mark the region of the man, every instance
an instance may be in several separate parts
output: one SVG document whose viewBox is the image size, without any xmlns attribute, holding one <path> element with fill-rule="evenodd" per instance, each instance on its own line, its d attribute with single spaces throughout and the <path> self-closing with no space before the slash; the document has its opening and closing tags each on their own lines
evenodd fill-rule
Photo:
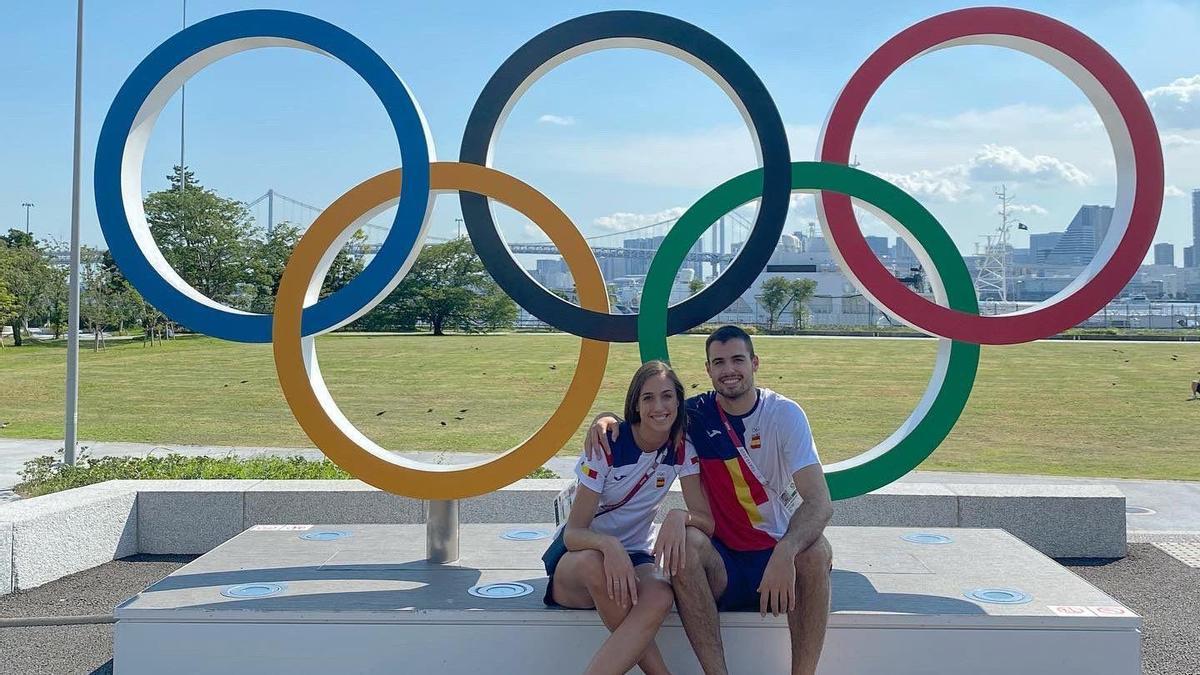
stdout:
<svg viewBox="0 0 1200 675">
<path fill-rule="evenodd" d="M 822 532 L 832 516 L 832 505 L 807 418 L 798 404 L 768 389 L 755 387 L 754 378 L 760 364 L 749 335 L 736 326 L 723 326 L 706 339 L 706 366 L 714 391 L 688 399 L 688 455 L 682 475 L 699 474 L 707 499 L 686 498 L 688 510 L 698 516 L 681 528 L 678 518 L 661 528 L 654 551 L 683 550 L 683 559 L 671 565 L 676 604 L 690 642 L 705 673 L 712 675 L 728 673 L 717 611 L 752 611 L 786 613 L 791 637 L 792 674 L 814 674 L 822 650 L 830 604 L 831 547 Z M 594 456 L 608 451 L 608 433 L 619 423 L 614 415 L 602 414 L 593 422 L 584 445 Z"/>
</svg>

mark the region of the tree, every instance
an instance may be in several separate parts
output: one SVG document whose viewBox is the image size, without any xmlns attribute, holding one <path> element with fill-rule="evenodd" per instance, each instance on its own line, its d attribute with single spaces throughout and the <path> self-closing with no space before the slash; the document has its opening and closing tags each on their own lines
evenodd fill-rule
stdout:
<svg viewBox="0 0 1200 675">
<path fill-rule="evenodd" d="M 252 256 L 250 284 L 254 287 L 254 295 L 250 307 L 251 311 L 262 313 L 272 312 L 283 272 L 302 233 L 296 225 L 285 221 L 279 224 L 260 242 L 255 242 L 256 253 Z M 325 297 L 349 283 L 364 267 L 361 256 L 351 254 L 348 250 L 364 244 L 367 236 L 359 229 L 352 236 L 347 246 L 337 254 L 323 282 L 320 297 Z"/>
<path fill-rule="evenodd" d="M 811 279 L 789 279 L 779 276 L 775 276 L 767 279 L 761 286 L 762 291 L 759 300 L 768 313 L 769 327 L 773 331 L 780 316 L 790 307 L 792 315 L 794 329 L 802 328 L 804 306 L 812 297 L 816 289 L 816 282 Z"/>
<path fill-rule="evenodd" d="M 201 293 L 219 302 L 232 304 L 240 285 L 251 281 L 252 257 L 256 251 L 252 242 L 255 232 L 245 205 L 238 201 L 224 198 L 200 184 L 186 168 L 175 166 L 173 175 L 167 176 L 171 188 L 149 194 L 144 201 L 144 208 L 151 232 L 164 257 L 180 276 Z M 181 190 L 180 185 L 186 175 L 186 186 Z"/>
<path fill-rule="evenodd" d="M 8 325 L 12 318 L 16 310 L 17 305 L 15 296 L 8 289 L 6 279 L 8 275 L 6 271 L 7 262 L 6 249 L 0 247 L 0 325 Z M 0 339 L 0 347 L 3 347 L 3 341 Z"/>
<path fill-rule="evenodd" d="M 0 239 L 0 255 L 5 259 L 0 268 L 4 287 L 12 298 L 6 319 L 13 329 L 14 346 L 22 346 L 24 333 L 32 321 L 47 318 L 51 311 L 53 299 L 65 291 L 65 275 L 52 265 L 48 255 L 25 233 L 10 229 L 9 235 Z"/>
<path fill-rule="evenodd" d="M 86 327 L 93 335 L 93 352 L 102 347 L 102 337 L 105 331 L 120 320 L 121 314 L 119 302 L 120 292 L 114 285 L 109 270 L 101 264 L 87 264 L 81 266 L 80 285 L 80 327 Z"/>
<path fill-rule="evenodd" d="M 791 308 L 793 320 L 793 328 L 798 330 L 803 327 L 804 306 L 814 295 L 817 285 L 815 280 L 805 278 L 789 280 L 789 304 Z"/>
<path fill-rule="evenodd" d="M 465 331 L 488 331 L 512 326 L 516 321 L 517 307 L 487 274 L 470 241 L 465 238 L 458 238 L 447 242 L 425 246 L 406 276 L 393 292 L 372 312 L 355 324 L 358 328 L 369 330 L 413 329 L 418 322 L 429 324 L 435 335 L 443 335 L 447 328 Z"/>
<path fill-rule="evenodd" d="M 760 302 L 768 313 L 768 328 L 774 330 L 776 322 L 783 311 L 790 298 L 790 285 L 785 277 L 774 276 L 765 280 L 761 286 L 762 293 L 759 297 Z"/>
<path fill-rule="evenodd" d="M 705 283 L 701 279 L 697 278 L 693 278 L 688 285 L 689 292 L 689 296 L 695 295 L 701 291 L 705 287 Z"/>
</svg>

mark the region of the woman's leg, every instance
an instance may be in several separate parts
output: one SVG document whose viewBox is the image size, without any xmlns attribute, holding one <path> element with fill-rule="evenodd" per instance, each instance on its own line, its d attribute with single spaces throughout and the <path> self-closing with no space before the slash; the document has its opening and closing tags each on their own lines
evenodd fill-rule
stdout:
<svg viewBox="0 0 1200 675">
<path fill-rule="evenodd" d="M 654 639 L 666 615 L 670 611 L 674 599 L 670 584 L 656 573 L 656 567 L 651 563 L 637 566 L 638 588 L 638 604 L 630 608 L 621 608 L 609 599 L 602 586 L 599 590 L 604 600 L 596 599 L 597 608 L 610 603 L 625 614 L 612 623 L 602 610 L 601 614 L 612 633 L 593 658 L 586 671 L 586 675 L 615 674 L 624 674 L 636 664 L 648 675 L 670 674 L 656 645 Z"/>
</svg>

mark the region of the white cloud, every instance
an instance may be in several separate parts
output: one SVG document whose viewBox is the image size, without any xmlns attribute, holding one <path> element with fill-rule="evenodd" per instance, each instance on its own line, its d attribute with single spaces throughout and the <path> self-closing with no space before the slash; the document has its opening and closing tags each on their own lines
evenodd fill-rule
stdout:
<svg viewBox="0 0 1200 675">
<path fill-rule="evenodd" d="M 1185 197 L 1186 195 L 1185 191 L 1174 185 L 1166 185 L 1164 192 L 1164 196 L 1167 198 L 1174 198 Z"/>
<path fill-rule="evenodd" d="M 1165 134 L 1161 136 L 1161 141 L 1164 146 L 1169 148 L 1176 147 L 1200 146 L 1200 139 L 1195 139 L 1185 136 L 1177 134 Z"/>
<path fill-rule="evenodd" d="M 1019 213 L 1037 215 L 1048 215 L 1048 210 L 1036 204 L 1010 204 L 1008 207 L 1008 211 L 1012 213 Z M 997 213 L 1000 213 L 1000 207 L 997 205 Z"/>
<path fill-rule="evenodd" d="M 904 174 L 880 173 L 881 177 L 899 187 L 912 196 L 936 201 L 955 202 L 970 192 L 971 186 L 963 180 L 967 170 L 961 164 L 936 170 L 919 170 Z"/>
<path fill-rule="evenodd" d="M 1200 74 L 1190 77 L 1178 78 L 1169 84 L 1146 91 L 1144 95 L 1159 125 L 1169 128 L 1200 128 Z"/>
<path fill-rule="evenodd" d="M 1071 163 L 1046 155 L 1026 156 L 1014 147 L 987 144 L 968 162 L 968 175 L 972 180 L 983 182 L 1014 181 L 1031 181 L 1046 184 L 1060 184 L 1065 183 L 1080 186 L 1085 186 L 1093 182 L 1089 175 Z"/>
<path fill-rule="evenodd" d="M 560 126 L 571 126 L 576 124 L 576 119 L 571 116 L 562 116 L 550 114 L 544 114 L 536 120 L 542 124 L 548 124 Z"/>
<path fill-rule="evenodd" d="M 676 219 L 686 211 L 684 207 L 673 207 L 653 213 L 641 213 L 619 212 L 597 218 L 592 223 L 600 229 L 611 231 L 621 231 Z"/>
</svg>

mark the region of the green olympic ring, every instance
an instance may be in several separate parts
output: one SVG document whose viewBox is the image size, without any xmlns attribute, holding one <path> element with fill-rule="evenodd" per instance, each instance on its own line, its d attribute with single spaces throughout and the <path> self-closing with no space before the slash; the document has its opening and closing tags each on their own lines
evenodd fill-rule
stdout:
<svg viewBox="0 0 1200 675">
<path fill-rule="evenodd" d="M 926 392 L 910 416 L 893 434 L 869 451 L 826 467 L 826 478 L 833 500 L 859 496 L 891 483 L 923 462 L 951 431 L 967 403 L 977 371 L 980 345 L 939 338 L 937 361 Z M 931 280 L 937 302 L 959 311 L 978 314 L 978 306 L 971 277 L 951 238 L 934 216 L 903 190 L 880 178 L 845 165 L 817 162 L 792 162 L 790 188 L 794 191 L 828 191 L 847 194 L 882 212 L 916 239 L 932 264 Z M 707 229 L 723 215 L 761 196 L 763 172 L 759 168 L 728 180 L 699 199 L 673 226 L 654 255 L 645 281 L 638 324 L 639 346 L 642 360 L 660 359 L 669 362 L 667 339 L 667 311 L 672 285 L 688 251 Z"/>
</svg>

